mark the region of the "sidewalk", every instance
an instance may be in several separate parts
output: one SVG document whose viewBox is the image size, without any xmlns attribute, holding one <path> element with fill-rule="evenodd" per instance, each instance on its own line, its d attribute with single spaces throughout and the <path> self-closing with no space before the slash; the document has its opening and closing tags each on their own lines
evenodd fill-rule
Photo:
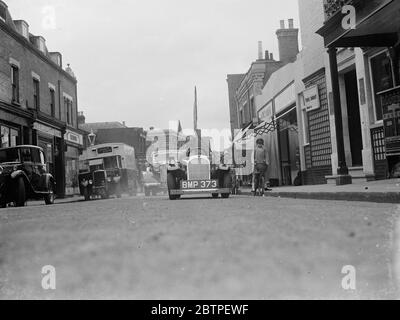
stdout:
<svg viewBox="0 0 400 320">
<path fill-rule="evenodd" d="M 273 191 L 265 192 L 266 196 L 305 199 L 335 200 L 356 201 L 376 202 L 381 203 L 400 203 L 400 179 L 393 179 L 389 180 L 383 180 L 340 186 L 324 184 L 326 185 L 312 185 L 293 187 L 295 186 L 279 187 L 273 188 Z M 240 194 L 247 195 L 251 195 L 251 188 L 240 188 Z"/>
</svg>

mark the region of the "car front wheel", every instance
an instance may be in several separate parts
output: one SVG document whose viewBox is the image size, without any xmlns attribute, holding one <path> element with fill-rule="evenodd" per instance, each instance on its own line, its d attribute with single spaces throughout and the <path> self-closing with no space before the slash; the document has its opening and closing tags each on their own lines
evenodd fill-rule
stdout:
<svg viewBox="0 0 400 320">
<path fill-rule="evenodd" d="M 231 176 L 229 173 L 225 173 L 223 179 L 223 188 L 230 189 L 231 189 L 232 185 L 232 181 Z M 225 193 L 221 194 L 222 198 L 229 198 L 230 194 L 231 193 Z"/>
<path fill-rule="evenodd" d="M 18 177 L 16 183 L 16 189 L 15 206 L 17 207 L 21 207 L 25 206 L 26 200 L 26 191 L 24 179 L 22 177 Z"/>
<path fill-rule="evenodd" d="M 169 198 L 171 200 L 176 200 L 180 198 L 180 196 L 178 195 L 173 195 L 171 194 L 171 190 L 175 190 L 177 185 L 175 176 L 171 173 L 168 173 L 167 176 L 167 182 Z"/>
</svg>

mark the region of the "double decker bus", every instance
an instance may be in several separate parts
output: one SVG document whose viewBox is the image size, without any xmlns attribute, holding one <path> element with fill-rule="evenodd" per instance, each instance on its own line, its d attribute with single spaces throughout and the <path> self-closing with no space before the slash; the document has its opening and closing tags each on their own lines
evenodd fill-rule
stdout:
<svg viewBox="0 0 400 320">
<path fill-rule="evenodd" d="M 132 195 L 136 195 L 138 187 L 140 183 L 140 178 L 134 148 L 123 143 L 110 143 L 92 146 L 86 149 L 80 157 L 79 162 L 80 168 L 78 177 L 81 195 L 87 200 L 98 197 L 105 199 L 112 195 L 119 197 L 124 193 Z"/>
</svg>

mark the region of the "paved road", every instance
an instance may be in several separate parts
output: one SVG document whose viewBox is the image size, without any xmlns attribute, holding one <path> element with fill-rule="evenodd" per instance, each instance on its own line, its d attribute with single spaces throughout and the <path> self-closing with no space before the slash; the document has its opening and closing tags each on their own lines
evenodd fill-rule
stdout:
<svg viewBox="0 0 400 320">
<path fill-rule="evenodd" d="M 58 204 L 53 206 L 32 206 L 24 208 L 11 208 L 0 210 L 0 299 L 16 298 L 121 298 L 144 299 L 217 299 L 322 298 L 396 298 L 395 245 L 395 230 L 400 211 L 397 205 L 354 202 L 337 202 L 237 196 L 226 200 L 198 199 L 170 201 L 164 197 L 144 198 L 128 198 Z M 47 264 L 56 268 L 56 290 L 42 290 L 42 268 Z M 346 265 L 354 266 L 356 271 L 356 290 L 342 290 L 342 267 Z"/>
</svg>

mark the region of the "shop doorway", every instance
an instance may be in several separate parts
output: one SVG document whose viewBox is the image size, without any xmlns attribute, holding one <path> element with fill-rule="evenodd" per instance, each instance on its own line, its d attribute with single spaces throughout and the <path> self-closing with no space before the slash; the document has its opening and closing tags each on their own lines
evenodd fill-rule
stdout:
<svg viewBox="0 0 400 320">
<path fill-rule="evenodd" d="M 356 70 L 352 70 L 344 74 L 344 79 L 346 91 L 347 111 L 348 118 L 349 138 L 351 154 L 352 162 L 352 167 L 359 167 L 363 166 L 362 153 L 362 136 L 360 114 L 358 91 L 357 79 Z"/>
<path fill-rule="evenodd" d="M 279 147 L 280 163 L 281 171 L 282 185 L 292 185 L 294 179 L 297 175 L 299 170 L 298 164 L 299 162 L 297 158 L 299 154 L 298 155 L 299 146 L 297 117 L 296 108 L 295 106 L 289 111 L 288 111 L 281 116 L 278 116 L 278 120 L 279 132 L 278 130 Z"/>
</svg>

